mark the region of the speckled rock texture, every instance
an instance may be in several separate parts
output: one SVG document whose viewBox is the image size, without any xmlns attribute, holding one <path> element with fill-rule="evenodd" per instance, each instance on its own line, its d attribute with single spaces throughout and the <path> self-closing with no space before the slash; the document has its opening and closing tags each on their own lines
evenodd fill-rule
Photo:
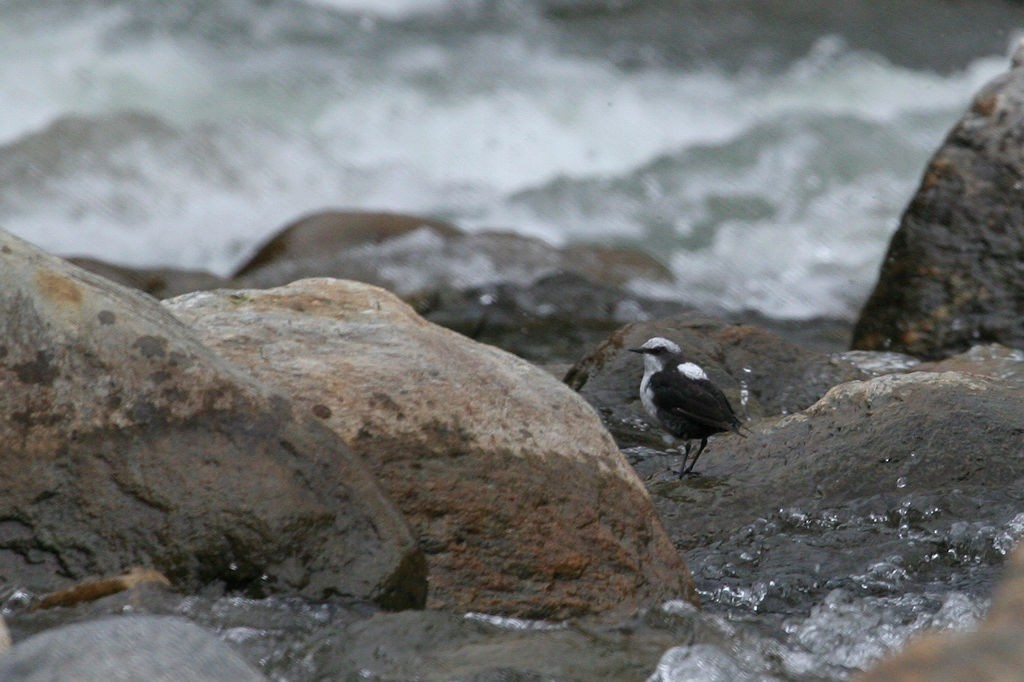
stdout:
<svg viewBox="0 0 1024 682">
<path fill-rule="evenodd" d="M 197 293 L 166 301 L 165 306 L 193 327 L 204 342 L 291 396 L 302 413 L 322 419 L 366 460 L 413 526 L 427 554 L 430 571 L 429 604 L 443 608 L 554 619 L 591 614 L 619 614 L 674 597 L 696 599 L 689 573 L 665 534 L 644 487 L 588 404 L 549 374 L 508 353 L 474 341 L 424 320 L 392 294 L 370 285 L 333 279 L 310 279 L 275 289 Z"/>
</svg>

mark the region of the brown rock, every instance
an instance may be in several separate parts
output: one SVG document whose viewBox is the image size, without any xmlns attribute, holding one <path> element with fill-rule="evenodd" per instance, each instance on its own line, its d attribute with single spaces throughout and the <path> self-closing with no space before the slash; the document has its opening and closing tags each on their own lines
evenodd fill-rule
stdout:
<svg viewBox="0 0 1024 682">
<path fill-rule="evenodd" d="M 946 633 L 927 636 L 913 642 L 896 656 L 887 660 L 854 679 L 858 682 L 1016 682 L 1021 679 L 1021 672 L 1024 668 L 1024 629 L 1009 631 L 992 631 L 961 634 Z"/>
<path fill-rule="evenodd" d="M 286 226 L 257 250 L 256 254 L 236 271 L 235 276 L 249 275 L 261 269 L 291 261 L 302 261 L 308 259 L 318 259 L 325 254 L 337 253 L 367 243 L 379 243 L 424 227 L 440 235 L 449 236 L 461 233 L 456 227 L 444 222 L 417 216 L 380 212 L 343 211 L 332 210 L 319 212 L 302 217 Z"/>
<path fill-rule="evenodd" d="M 0 472 L 0 582 L 46 592 L 63 582 L 114 573 L 126 565 L 143 564 L 161 571 L 184 589 L 196 589 L 213 582 L 258 593 L 291 593 L 316 598 L 339 594 L 369 598 L 394 607 L 421 604 L 425 585 L 422 559 L 401 516 L 381 492 L 360 460 L 331 432 L 313 418 L 294 415 L 290 404 L 201 344 L 191 332 L 151 298 L 84 271 L 0 232 L 0 443 Z"/>
<path fill-rule="evenodd" d="M 466 233 L 447 223 L 407 215 L 332 211 L 310 215 L 287 227 L 263 247 L 252 260 L 237 271 L 235 284 L 242 287 L 263 288 L 283 285 L 298 279 L 327 276 L 356 280 L 380 286 L 403 296 L 423 296 L 440 291 L 457 290 L 499 282 L 526 284 L 551 273 L 570 272 L 605 284 L 621 284 L 638 279 L 664 281 L 672 279 L 670 271 L 648 255 L 629 250 L 583 245 L 560 249 L 546 242 L 505 231 Z"/>
<path fill-rule="evenodd" d="M 854 349 L 899 351 L 931 360 L 961 352 L 978 343 L 996 342 L 1024 348 L 1024 318 L 1021 314 L 1021 302 L 1024 298 L 1024 271 L 1020 266 L 1024 245 L 1024 213 L 1021 209 L 1021 179 L 1024 175 L 1024 69 L 1016 62 L 1013 69 L 985 86 L 929 164 L 919 189 L 905 212 L 882 265 L 878 283 L 862 311 L 853 334 Z"/>
<path fill-rule="evenodd" d="M 353 282 L 317 278 L 270 290 L 191 294 L 165 303 L 210 345 L 293 397 L 300 409 L 325 421 L 365 458 L 415 528 L 428 555 L 431 579 L 430 604 L 451 609 L 550 618 L 628 611 L 676 596 L 696 600 L 690 576 L 665 534 L 645 490 L 590 407 L 550 375 L 513 356 L 427 322 L 385 290 Z"/>
</svg>

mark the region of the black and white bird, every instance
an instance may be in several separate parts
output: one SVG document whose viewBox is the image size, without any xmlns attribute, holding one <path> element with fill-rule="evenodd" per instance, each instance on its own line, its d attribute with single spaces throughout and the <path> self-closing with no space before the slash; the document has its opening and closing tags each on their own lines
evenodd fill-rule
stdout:
<svg viewBox="0 0 1024 682">
<path fill-rule="evenodd" d="M 704 370 L 696 364 L 685 360 L 678 345 L 663 337 L 653 337 L 640 346 L 629 350 L 644 355 L 644 372 L 639 391 L 642 404 L 648 413 L 671 435 L 685 441 L 682 468 L 679 473 L 680 478 L 690 473 L 707 444 L 708 437 L 714 434 L 729 431 L 740 433 L 741 424 L 728 400 L 720 389 L 710 381 Z M 699 448 L 687 467 L 690 450 L 695 439 L 700 439 Z"/>
</svg>

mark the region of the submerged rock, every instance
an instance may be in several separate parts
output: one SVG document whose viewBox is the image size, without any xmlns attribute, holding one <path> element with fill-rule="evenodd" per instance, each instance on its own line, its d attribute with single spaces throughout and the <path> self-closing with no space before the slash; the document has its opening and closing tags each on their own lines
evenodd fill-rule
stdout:
<svg viewBox="0 0 1024 682">
<path fill-rule="evenodd" d="M 1024 65 L 1019 51 L 1012 69 L 983 87 L 968 110 L 930 162 L 917 193 L 906 210 L 883 263 L 877 286 L 866 303 L 854 330 L 853 347 L 857 349 L 900 351 L 929 360 L 957 353 L 979 343 L 994 342 L 1024 348 L 1024 318 L 1021 314 L 1024 285 L 1021 255 L 1024 250 L 1024 213 L 1021 209 L 1021 179 L 1024 175 Z"/>
<path fill-rule="evenodd" d="M 647 255 L 632 250 L 582 245 L 559 249 L 543 241 L 508 232 L 465 233 L 450 224 L 414 216 L 331 211 L 309 216 L 287 227 L 235 275 L 236 286 L 262 288 L 284 285 L 297 279 L 326 276 L 356 280 L 380 286 L 405 297 L 481 286 L 496 282 L 527 283 L 554 272 L 571 272 L 597 281 L 619 284 L 636 279 L 667 281 L 671 279 L 669 270 Z"/>
<path fill-rule="evenodd" d="M 573 367 L 566 376 L 565 382 L 593 404 L 622 447 L 664 442 L 659 428 L 651 428 L 639 400 L 638 387 L 643 371 L 642 361 L 627 349 L 639 346 L 650 337 L 663 336 L 679 344 L 688 358 L 705 369 L 712 381 L 722 388 L 741 419 L 794 412 L 809 406 L 835 384 L 868 376 L 849 362 L 796 345 L 757 327 L 729 323 L 700 314 L 683 314 L 672 317 L 629 324 L 619 329 Z"/>
<path fill-rule="evenodd" d="M 153 682 L 187 680 L 194 682 L 265 682 L 267 678 L 250 665 L 211 632 L 180 618 L 161 616 L 127 615 L 61 626 L 17 643 L 6 655 L 0 655 L 0 678 L 6 682 L 50 682 L 54 680 L 74 680 L 78 682 L 109 682 L 145 680 Z"/>
<path fill-rule="evenodd" d="M 667 538 L 642 485 L 589 405 L 553 377 L 516 357 L 428 322 L 383 289 L 348 281 L 314 278 L 271 290 L 197 293 L 164 302 L 168 309 L 190 325 L 207 344 L 291 396 L 301 411 L 326 422 L 368 463 L 415 528 L 430 565 L 430 604 L 438 607 L 545 618 L 627 612 L 674 597 L 696 600 L 689 574 Z"/>
<path fill-rule="evenodd" d="M 201 344 L 193 333 L 151 298 L 84 271 L 0 231 L 0 442 L 0 472 L 0 582 L 44 593 L 92 576 L 113 574 L 138 563 L 159 570 L 184 590 L 196 590 L 211 583 L 257 593 L 285 593 L 317 598 L 340 594 L 363 597 L 396 607 L 422 605 L 425 588 L 424 562 L 402 517 L 382 493 L 363 464 L 320 420 L 293 413 L 292 405 Z"/>
</svg>

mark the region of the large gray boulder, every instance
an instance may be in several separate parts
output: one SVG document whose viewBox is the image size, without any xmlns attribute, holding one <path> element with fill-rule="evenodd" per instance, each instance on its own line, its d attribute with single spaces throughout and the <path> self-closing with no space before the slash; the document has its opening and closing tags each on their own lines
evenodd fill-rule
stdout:
<svg viewBox="0 0 1024 682">
<path fill-rule="evenodd" d="M 134 564 L 157 568 L 184 590 L 212 583 L 259 593 L 289 593 L 315 598 L 348 594 L 396 607 L 422 605 L 426 586 L 423 559 L 402 517 L 382 493 L 361 461 L 328 429 L 314 419 L 293 412 L 292 405 L 201 344 L 192 332 L 151 298 L 83 271 L 0 231 L 0 467 L 0 582 L 45 593 L 89 576 L 114 574 Z"/>
<path fill-rule="evenodd" d="M 60 680 L 79 682 L 180 682 L 266 682 L 267 678 L 244 660 L 214 634 L 181 618 L 162 616 L 127 615 L 83 622 L 47 630 L 18 643 L 5 655 L 0 655 L 0 680 L 7 682 L 52 682 Z"/>
<path fill-rule="evenodd" d="M 899 351 L 931 360 L 960 352 L 978 343 L 993 342 L 1024 348 L 1024 317 L 1020 303 L 1024 298 L 1024 270 L 1020 266 L 1024 247 L 1024 205 L 1020 199 L 1024 167 L 1024 53 L 1018 52 L 1011 70 L 984 86 L 928 165 L 918 191 L 904 213 L 882 265 L 878 283 L 862 311 L 853 333 L 854 349 Z"/>
<path fill-rule="evenodd" d="M 290 396 L 303 414 L 317 416 L 336 431 L 369 465 L 412 524 L 429 558 L 431 605 L 443 608 L 555 619 L 581 615 L 622 613 L 678 596 L 696 600 L 689 572 L 668 540 L 645 489 L 590 406 L 549 374 L 506 352 L 473 341 L 424 320 L 389 292 L 359 282 L 312 278 L 274 289 L 196 293 L 164 301 L 168 309 L 192 326 L 204 342 Z"/>
</svg>

